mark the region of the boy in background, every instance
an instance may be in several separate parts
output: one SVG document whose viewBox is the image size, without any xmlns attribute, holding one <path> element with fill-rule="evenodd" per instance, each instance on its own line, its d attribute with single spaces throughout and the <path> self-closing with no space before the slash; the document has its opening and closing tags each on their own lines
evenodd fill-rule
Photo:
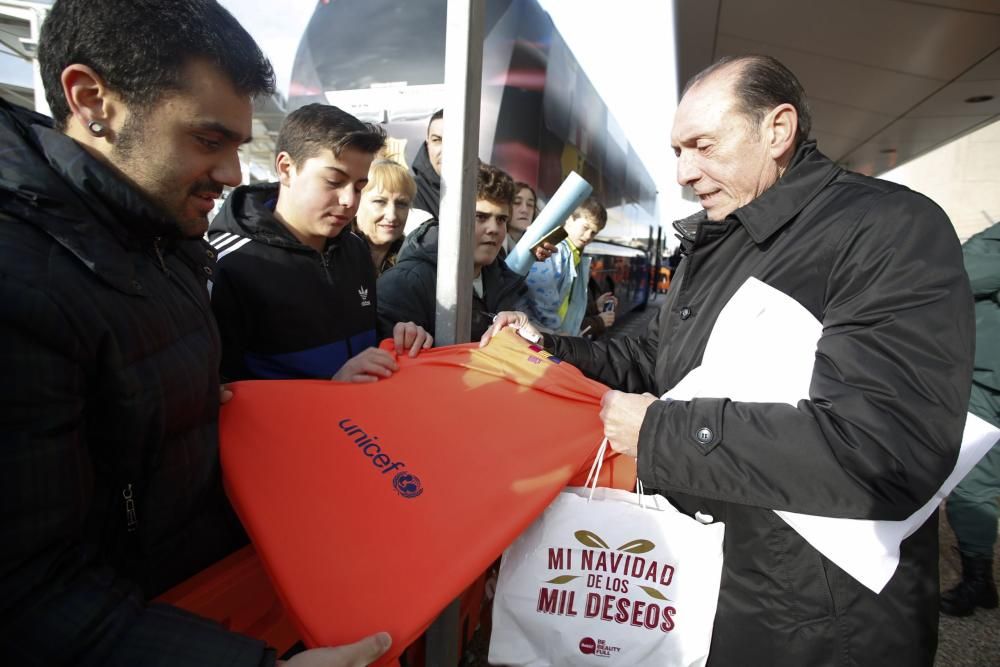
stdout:
<svg viewBox="0 0 1000 667">
<path fill-rule="evenodd" d="M 531 267 L 526 280 L 528 290 L 527 297 L 522 304 L 522 309 L 533 323 L 539 324 L 543 331 L 575 336 L 581 334 L 581 326 L 588 307 L 588 285 L 590 258 L 582 256 L 582 251 L 604 228 L 607 222 L 607 211 L 595 197 L 589 197 L 572 214 L 564 225 L 568 237 L 558 244 L 556 253 L 544 261 L 537 262 Z"/>
</svg>

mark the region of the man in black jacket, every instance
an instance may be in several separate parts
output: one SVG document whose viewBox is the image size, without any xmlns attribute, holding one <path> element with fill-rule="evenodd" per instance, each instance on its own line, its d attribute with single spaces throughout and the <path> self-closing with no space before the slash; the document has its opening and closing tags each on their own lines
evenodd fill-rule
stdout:
<svg viewBox="0 0 1000 667">
<path fill-rule="evenodd" d="M 660 312 L 644 336 L 597 342 L 545 335 L 544 343 L 554 354 L 618 390 L 605 394 L 601 415 L 605 433 L 616 450 L 637 457 L 638 475 L 646 487 L 661 490 L 685 513 L 725 523 L 724 563 L 709 665 L 932 665 L 936 648 L 938 587 L 936 513 L 901 543 L 898 568 L 879 593 L 864 586 L 810 544 L 774 511 L 873 521 L 897 521 L 909 517 L 931 500 L 955 465 L 964 426 L 972 366 L 972 302 L 958 241 L 945 213 L 927 199 L 900 186 L 842 170 L 816 150 L 802 88 L 790 71 L 769 56 L 745 56 L 721 61 L 690 81 L 675 116 L 672 141 L 678 160 L 678 180 L 699 195 L 704 211 L 675 225 L 684 238 L 685 257 Z M 657 396 L 674 387 L 696 367 L 711 368 L 716 354 L 731 353 L 724 375 L 752 374 L 745 384 L 764 383 L 767 373 L 752 346 L 735 353 L 706 346 L 724 306 L 744 286 L 759 286 L 783 306 L 810 320 L 818 336 L 812 369 L 804 368 L 802 394 L 789 403 L 737 401 L 722 395 L 698 392 L 693 400 L 657 400 Z M 484 340 L 504 325 L 525 326 L 522 314 L 502 314 Z M 781 322 L 758 340 L 780 336 Z"/>
<path fill-rule="evenodd" d="M 441 178 L 443 143 L 443 110 L 438 110 L 431 117 L 428 124 L 426 139 L 420 148 L 410 167 L 417 185 L 417 193 L 413 200 L 407 227 L 413 229 L 430 219 L 439 219 L 439 213 L 441 190 Z"/>
<path fill-rule="evenodd" d="M 0 508 L 0 652 L 6 665 L 272 665 L 276 656 L 260 642 L 228 631 L 220 625 L 150 600 L 241 546 L 246 540 L 222 491 L 217 447 L 219 342 L 204 284 L 213 274 L 214 251 L 201 239 L 209 213 L 223 186 L 241 182 L 237 148 L 251 137 L 252 96 L 273 90 L 273 70 L 251 38 L 215 0 L 56 0 L 43 26 L 38 50 L 43 83 L 55 121 L 0 101 L 0 368 Z M 349 650 L 374 659 L 387 639 L 378 635 Z M 320 652 L 305 656 L 314 664 L 343 665 L 352 656 L 326 657 Z"/>
</svg>

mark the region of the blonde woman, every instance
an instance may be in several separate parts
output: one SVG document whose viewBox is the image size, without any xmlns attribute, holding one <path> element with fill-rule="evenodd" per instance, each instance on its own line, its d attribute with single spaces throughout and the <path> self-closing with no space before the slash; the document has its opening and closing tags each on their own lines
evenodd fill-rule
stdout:
<svg viewBox="0 0 1000 667">
<path fill-rule="evenodd" d="M 367 184 L 363 190 L 356 218 L 355 230 L 368 244 L 377 276 L 395 264 L 397 255 L 402 245 L 405 225 L 416 190 L 416 184 L 407 167 L 389 159 L 378 159 L 372 163 Z"/>
</svg>

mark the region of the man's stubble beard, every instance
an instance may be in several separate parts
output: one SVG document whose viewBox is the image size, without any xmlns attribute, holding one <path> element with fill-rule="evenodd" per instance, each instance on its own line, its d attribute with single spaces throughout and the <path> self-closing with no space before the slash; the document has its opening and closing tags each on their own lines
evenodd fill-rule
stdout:
<svg viewBox="0 0 1000 667">
<path fill-rule="evenodd" d="M 169 168 L 158 161 L 156 150 L 151 150 L 145 136 L 145 113 L 135 112 L 128 117 L 118 134 L 111 153 L 112 161 L 128 182 L 141 192 L 156 209 L 178 225 L 184 237 L 195 237 L 203 235 L 207 226 L 207 218 L 184 219 L 180 208 L 186 198 L 186 193 L 179 201 L 168 197 L 172 190 L 162 177 L 170 172 Z M 176 198 L 182 193 L 172 192 Z"/>
</svg>

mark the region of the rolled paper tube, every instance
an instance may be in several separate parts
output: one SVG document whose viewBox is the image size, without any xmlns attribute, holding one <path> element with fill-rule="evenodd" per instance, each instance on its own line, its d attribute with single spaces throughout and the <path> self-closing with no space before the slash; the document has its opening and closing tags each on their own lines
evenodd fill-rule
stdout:
<svg viewBox="0 0 1000 667">
<path fill-rule="evenodd" d="M 506 259 L 507 267 L 521 275 L 527 275 L 535 259 L 532 249 L 543 237 L 556 228 L 562 225 L 570 215 L 593 191 L 592 186 L 576 173 L 571 171 L 534 222 L 529 227 Z"/>
</svg>

